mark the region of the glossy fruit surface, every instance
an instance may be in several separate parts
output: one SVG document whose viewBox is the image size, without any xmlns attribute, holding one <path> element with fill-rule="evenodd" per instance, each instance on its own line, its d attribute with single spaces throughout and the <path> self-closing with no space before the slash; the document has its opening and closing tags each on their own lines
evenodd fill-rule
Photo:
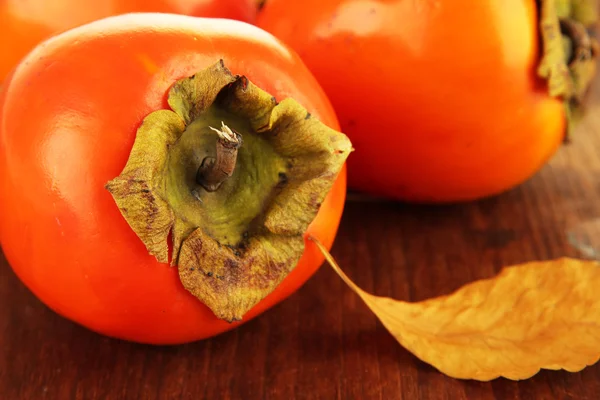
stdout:
<svg viewBox="0 0 600 400">
<path fill-rule="evenodd" d="M 181 14 L 203 17 L 228 18 L 249 22 L 254 22 L 256 15 L 256 5 L 254 0 L 97 0 L 91 1 L 77 0 L 0 0 L 0 81 L 4 79 L 9 72 L 18 62 L 22 58 L 41 41 L 55 34 L 95 20 L 115 15 L 133 12 L 159 12 Z"/>
<path fill-rule="evenodd" d="M 430 202 L 462 201 L 493 195 L 518 185 L 533 175 L 559 149 L 565 133 L 565 118 L 561 101 L 548 96 L 546 82 L 535 76 L 540 54 L 537 7 L 535 0 L 496 0 L 475 2 L 468 7 L 458 1 L 350 0 L 309 0 L 301 2 L 269 0 L 259 14 L 258 25 L 281 39 L 295 49 L 320 82 L 333 104 L 344 132 L 350 137 L 356 150 L 348 160 L 349 188 L 409 201 Z"/>
<path fill-rule="evenodd" d="M 157 262 L 127 224 L 104 185 L 121 171 L 129 155 L 137 129 L 143 118 L 153 111 L 167 108 L 166 93 L 176 80 L 188 76 L 222 59 L 233 73 L 246 75 L 251 82 L 280 99 L 291 96 L 329 127 L 338 128 L 336 116 L 323 91 L 298 57 L 270 35 L 251 25 L 235 21 L 149 14 L 112 17 L 69 31 L 45 42 L 28 55 L 5 82 L 0 97 L 0 111 L 3 122 L 0 129 L 0 239 L 6 257 L 19 278 L 45 303 L 60 314 L 93 330 L 111 336 L 147 343 L 179 343 L 208 337 L 238 326 L 218 319 L 206 307 L 183 288 L 178 278 L 177 269 Z M 276 289 L 245 316 L 244 321 L 251 319 L 297 290 L 321 265 L 323 258 L 313 243 L 307 240 L 305 252 L 296 267 Z M 345 171 L 343 169 L 307 232 L 330 246 L 334 240 L 345 198 Z"/>
</svg>

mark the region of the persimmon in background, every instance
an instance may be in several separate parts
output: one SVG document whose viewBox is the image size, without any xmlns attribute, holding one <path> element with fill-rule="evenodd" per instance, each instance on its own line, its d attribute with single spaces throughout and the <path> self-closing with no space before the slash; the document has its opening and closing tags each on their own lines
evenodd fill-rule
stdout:
<svg viewBox="0 0 600 400">
<path fill-rule="evenodd" d="M 322 85 L 335 107 L 343 131 L 350 137 L 356 150 L 348 162 L 350 188 L 397 199 L 424 202 L 462 201 L 493 195 L 518 185 L 533 175 L 562 145 L 567 128 L 565 104 L 575 97 L 566 87 L 571 83 L 555 81 L 573 78 L 575 86 L 585 88 L 591 74 L 590 65 L 557 71 L 553 66 L 576 63 L 580 56 L 590 58 L 589 38 L 579 53 L 577 39 L 561 43 L 561 30 L 582 33 L 596 17 L 595 1 L 488 0 L 484 1 L 324 0 L 267 0 L 258 16 L 258 25 L 281 39 L 295 49 Z M 548 56 L 550 68 L 544 68 L 542 58 Z M 543 31 L 553 33 L 552 39 L 543 36 Z"/>
<path fill-rule="evenodd" d="M 203 17 L 230 18 L 247 22 L 254 22 L 256 14 L 256 4 L 254 0 L 95 0 L 91 1 L 83 0 L 0 0 L 0 83 L 17 63 L 23 57 L 41 41 L 55 34 L 95 20 L 114 15 L 133 12 L 160 12 L 182 14 Z"/>
</svg>

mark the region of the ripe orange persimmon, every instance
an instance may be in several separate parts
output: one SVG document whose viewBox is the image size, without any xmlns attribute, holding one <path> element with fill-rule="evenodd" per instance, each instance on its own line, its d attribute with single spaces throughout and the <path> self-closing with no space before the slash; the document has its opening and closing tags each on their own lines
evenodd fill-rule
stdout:
<svg viewBox="0 0 600 400">
<path fill-rule="evenodd" d="M 0 0 L 0 83 L 17 62 L 40 42 L 50 36 L 86 23 L 109 16 L 132 12 L 160 12 L 182 14 L 202 17 L 229 18 L 252 23 L 255 19 L 257 6 L 254 0 L 92 0 Z"/>
<path fill-rule="evenodd" d="M 331 247 L 342 214 L 346 177 L 343 163 L 350 150 L 327 97 L 302 61 L 276 38 L 254 26 L 236 21 L 161 14 L 133 14 L 107 18 L 61 33 L 36 47 L 4 82 L 0 96 L 0 240 L 5 256 L 19 278 L 49 307 L 65 317 L 102 334 L 145 343 L 179 343 L 205 338 L 230 329 L 261 313 L 298 289 L 321 265 L 323 257 L 313 242 L 303 238 L 311 235 Z M 228 125 L 243 137 L 234 173 L 215 190 L 201 186 L 192 177 L 205 166 L 205 154 L 214 154 L 216 137 L 223 137 Z M 177 141 L 164 141 L 177 135 Z"/>
<path fill-rule="evenodd" d="M 409 201 L 442 202 L 468 200 L 493 195 L 513 187 L 531 177 L 557 150 L 565 138 L 566 120 L 562 98 L 549 95 L 548 83 L 537 74 L 542 54 L 541 13 L 536 0 L 498 0 L 469 2 L 450 0 L 426 1 L 382 0 L 309 0 L 303 1 L 267 0 L 258 17 L 258 25 L 281 39 L 295 49 L 317 78 L 333 103 L 343 130 L 350 137 L 356 150 L 348 162 L 349 188 Z M 575 8 L 587 2 L 573 2 L 573 15 L 594 15 Z M 558 27 L 558 18 L 550 18 L 555 9 L 547 8 L 551 28 Z M 552 8 L 552 2 L 541 2 Z"/>
</svg>

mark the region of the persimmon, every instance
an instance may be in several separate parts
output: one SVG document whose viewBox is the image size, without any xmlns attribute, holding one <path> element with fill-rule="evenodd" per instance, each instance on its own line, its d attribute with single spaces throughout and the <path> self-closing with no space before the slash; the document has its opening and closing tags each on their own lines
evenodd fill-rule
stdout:
<svg viewBox="0 0 600 400">
<path fill-rule="evenodd" d="M 105 335 L 146 343 L 171 344 L 202 339 L 229 330 L 269 309 L 298 289 L 320 266 L 324 258 L 307 236 L 312 235 L 331 247 L 339 224 L 345 198 L 345 160 L 352 148 L 346 136 L 340 133 L 336 115 L 320 86 L 299 58 L 276 38 L 252 25 L 236 21 L 161 14 L 130 14 L 103 19 L 68 31 L 43 42 L 24 58 L 5 82 L 0 93 L 0 240 L 5 256 L 19 278 L 44 304 L 69 319 Z"/>
<path fill-rule="evenodd" d="M 598 15 L 594 1 L 570 1 L 500 0 L 467 2 L 452 0 L 426 1 L 381 0 L 309 0 L 303 1 L 267 0 L 259 14 L 257 24 L 293 47 L 320 82 L 333 104 L 344 132 L 350 137 L 356 150 L 348 163 L 349 188 L 406 201 L 429 202 L 465 201 L 498 194 L 527 180 L 551 158 L 564 142 L 575 103 L 579 103 L 593 75 L 596 47 L 585 31 Z"/>
<path fill-rule="evenodd" d="M 0 0 L 0 83 L 18 62 L 25 55 L 44 39 L 61 32 L 95 20 L 110 16 L 133 12 L 159 12 L 180 14 L 203 17 L 226 18 L 239 20 L 251 23 L 255 21 L 257 6 L 254 0 L 96 0 L 92 1 L 78 0 Z"/>
</svg>

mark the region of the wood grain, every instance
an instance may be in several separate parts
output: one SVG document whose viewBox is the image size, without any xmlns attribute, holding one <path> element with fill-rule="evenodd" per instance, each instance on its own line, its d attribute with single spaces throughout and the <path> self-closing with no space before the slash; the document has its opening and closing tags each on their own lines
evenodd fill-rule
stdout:
<svg viewBox="0 0 600 400">
<path fill-rule="evenodd" d="M 27 399 L 149 399 L 401 399 L 562 400 L 600 399 L 600 364 L 576 373 L 543 371 L 528 381 L 515 382 L 501 379 L 486 383 L 453 380 L 422 363 L 398 345 L 354 293 L 325 265 L 300 291 L 264 315 L 234 331 L 209 340 L 183 346 L 161 347 L 139 345 L 101 337 L 65 320 L 48 310 L 20 283 L 1 256 L 0 261 L 0 399 Z M 600 111 L 595 104 L 577 133 L 574 143 L 563 148 L 542 171 L 522 186 L 500 196 L 473 203 L 447 206 L 418 206 L 376 201 L 349 200 L 333 253 L 342 267 L 360 286 L 371 293 L 415 301 L 446 294 L 473 280 L 493 276 L 504 265 L 563 256 L 596 258 L 600 247 Z M 595 85 L 594 105 L 600 96 L 600 85 Z"/>
</svg>

